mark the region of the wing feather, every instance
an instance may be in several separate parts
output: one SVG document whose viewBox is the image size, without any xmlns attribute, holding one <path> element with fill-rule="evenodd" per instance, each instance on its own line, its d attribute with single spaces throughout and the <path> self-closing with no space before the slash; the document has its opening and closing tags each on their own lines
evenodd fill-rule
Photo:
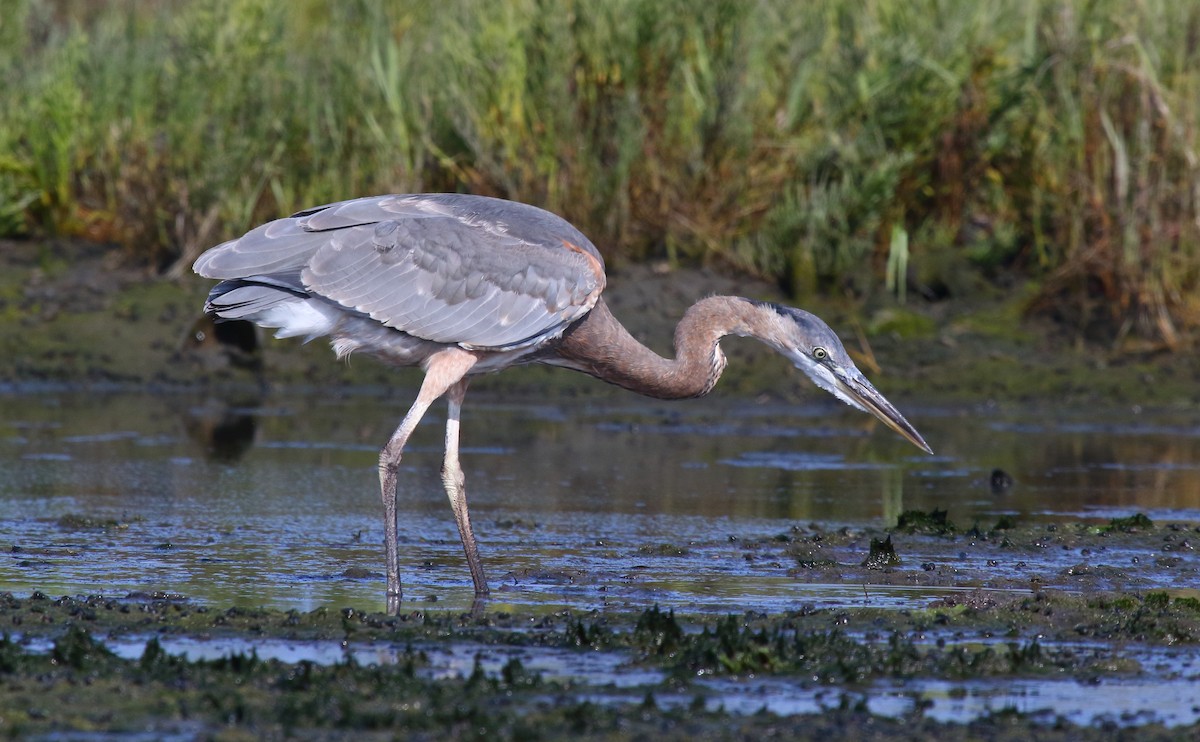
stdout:
<svg viewBox="0 0 1200 742">
<path fill-rule="evenodd" d="M 525 347 L 558 333 L 593 307 L 605 285 L 602 257 L 588 239 L 563 219 L 531 206 L 489 198 L 449 194 L 389 196 L 351 200 L 312 209 L 261 226 L 202 255 L 194 267 L 199 274 L 225 280 L 287 274 L 308 293 L 370 317 L 387 326 L 419 338 L 471 348 L 497 349 Z"/>
</svg>

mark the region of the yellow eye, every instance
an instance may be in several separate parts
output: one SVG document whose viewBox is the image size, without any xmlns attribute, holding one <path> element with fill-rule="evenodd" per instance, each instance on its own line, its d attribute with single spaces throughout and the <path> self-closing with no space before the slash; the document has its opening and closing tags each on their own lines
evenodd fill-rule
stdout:
<svg viewBox="0 0 1200 742">
<path fill-rule="evenodd" d="M 823 347 L 817 347 L 813 349 L 812 354 L 815 359 L 819 361 L 824 360 L 828 357 L 828 353 Z"/>
</svg>

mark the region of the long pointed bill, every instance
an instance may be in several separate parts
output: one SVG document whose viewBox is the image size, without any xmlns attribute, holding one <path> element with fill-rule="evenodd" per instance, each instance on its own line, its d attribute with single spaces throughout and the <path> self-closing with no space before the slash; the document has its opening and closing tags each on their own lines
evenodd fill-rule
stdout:
<svg viewBox="0 0 1200 742">
<path fill-rule="evenodd" d="M 840 391 L 852 399 L 901 436 L 927 453 L 932 454 L 932 450 L 917 431 L 886 399 L 881 393 L 876 390 L 864 376 L 856 370 L 848 372 L 839 369 L 833 374 L 834 380 Z"/>
</svg>

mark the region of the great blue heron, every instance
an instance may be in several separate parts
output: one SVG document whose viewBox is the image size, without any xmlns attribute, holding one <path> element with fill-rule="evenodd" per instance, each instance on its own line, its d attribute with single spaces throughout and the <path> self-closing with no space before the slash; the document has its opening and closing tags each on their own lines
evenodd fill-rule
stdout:
<svg viewBox="0 0 1200 742">
<path fill-rule="evenodd" d="M 920 435 L 856 368 L 837 336 L 820 318 L 799 309 L 737 297 L 715 296 L 700 300 L 687 311 L 675 330 L 675 360 L 664 359 L 634 339 L 612 315 L 601 296 L 606 283 L 603 258 L 586 236 L 560 217 L 528 205 L 488 197 L 448 194 L 415 194 L 361 198 L 309 209 L 268 223 L 202 254 L 193 267 L 200 276 L 222 280 L 210 292 L 204 311 L 218 319 L 248 320 L 277 330 L 276 337 L 328 335 L 338 358 L 362 351 L 395 366 L 420 366 L 426 373 L 417 398 L 379 455 L 379 472 L 385 515 L 385 542 L 388 606 L 395 611 L 401 598 L 397 536 L 397 475 L 404 445 L 429 406 L 442 395 L 449 399 L 442 478 L 455 515 L 477 597 L 489 592 L 470 522 L 458 449 L 461 406 L 471 377 L 519 364 L 543 363 L 572 369 L 653 398 L 678 399 L 703 396 L 712 389 L 727 363 L 718 341 L 727 334 L 755 337 L 789 359 L 820 387 L 855 408 L 870 413 L 919 448 L 932 452 Z"/>
</svg>

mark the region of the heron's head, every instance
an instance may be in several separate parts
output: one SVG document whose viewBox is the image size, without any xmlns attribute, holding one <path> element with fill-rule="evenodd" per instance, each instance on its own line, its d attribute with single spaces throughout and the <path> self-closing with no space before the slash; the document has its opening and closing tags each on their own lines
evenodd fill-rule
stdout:
<svg viewBox="0 0 1200 742">
<path fill-rule="evenodd" d="M 873 415 L 904 438 L 928 453 L 933 452 L 919 433 L 865 377 L 854 364 L 837 335 L 824 321 L 809 312 L 775 304 L 762 304 L 764 308 L 774 312 L 771 330 L 763 339 L 805 373 L 815 384 L 851 406 Z"/>
</svg>

